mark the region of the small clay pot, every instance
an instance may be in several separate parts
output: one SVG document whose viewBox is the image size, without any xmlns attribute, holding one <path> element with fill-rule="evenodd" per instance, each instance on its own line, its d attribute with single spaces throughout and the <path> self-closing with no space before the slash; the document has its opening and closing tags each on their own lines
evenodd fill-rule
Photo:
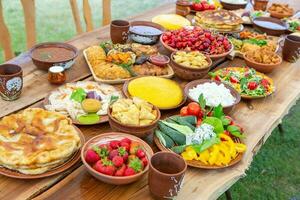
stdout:
<svg viewBox="0 0 300 200">
<path fill-rule="evenodd" d="M 252 5 L 255 11 L 256 10 L 266 11 L 267 7 L 269 1 L 267 0 L 250 0 L 250 2 Z"/>
<path fill-rule="evenodd" d="M 112 42 L 115 44 L 119 43 L 120 44 L 125 44 L 127 42 L 129 33 L 130 23 L 128 21 L 124 20 L 115 20 L 111 22 L 110 29 L 110 34 Z"/>
<path fill-rule="evenodd" d="M 153 155 L 150 161 L 150 166 L 148 179 L 149 189 L 152 195 L 157 199 L 172 199 L 177 196 L 182 186 L 183 182 L 184 175 L 187 168 L 187 165 L 184 159 L 180 156 L 172 152 L 163 151 L 157 153 Z"/>
<path fill-rule="evenodd" d="M 287 35 L 285 39 L 282 52 L 283 58 L 286 61 L 293 63 L 297 61 L 300 55 L 300 37 L 295 35 Z"/>
<path fill-rule="evenodd" d="M 17 65 L 13 64 L 2 64 L 4 65 L 0 65 L 0 96 L 1 96 L 3 100 L 10 101 L 18 99 L 20 96 L 23 85 L 23 71 L 21 67 Z"/>
<path fill-rule="evenodd" d="M 247 3 L 248 2 L 239 4 L 235 3 L 229 3 L 221 0 L 220 2 L 223 8 L 224 9 L 229 10 L 233 10 L 244 9 L 247 5 Z"/>
<path fill-rule="evenodd" d="M 183 0 L 177 0 L 176 5 L 176 14 L 179 15 L 183 16 L 184 17 L 186 16 L 190 13 L 191 9 L 191 7 L 190 9 L 191 3 L 189 1 Z"/>
</svg>

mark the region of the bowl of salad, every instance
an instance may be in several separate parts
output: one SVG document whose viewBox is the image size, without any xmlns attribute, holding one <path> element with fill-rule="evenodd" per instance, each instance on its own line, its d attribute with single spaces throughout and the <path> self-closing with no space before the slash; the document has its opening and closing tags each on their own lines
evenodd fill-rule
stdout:
<svg viewBox="0 0 300 200">
<path fill-rule="evenodd" d="M 210 73 L 209 74 L 212 80 L 220 81 L 231 86 L 239 92 L 242 98 L 246 99 L 250 99 L 263 98 L 272 94 L 275 92 L 275 87 L 272 79 L 262 73 L 256 71 L 255 69 L 247 67 L 229 67 L 225 68 L 222 68 Z"/>
</svg>

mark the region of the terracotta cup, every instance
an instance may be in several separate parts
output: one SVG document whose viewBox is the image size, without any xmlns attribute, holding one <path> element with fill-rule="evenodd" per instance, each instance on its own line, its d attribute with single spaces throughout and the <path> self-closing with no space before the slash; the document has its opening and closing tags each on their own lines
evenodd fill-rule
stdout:
<svg viewBox="0 0 300 200">
<path fill-rule="evenodd" d="M 128 21 L 124 20 L 115 20 L 111 22 L 110 29 L 110 33 L 111 39 L 114 44 L 118 43 L 123 44 L 127 42 L 128 38 L 129 31 L 130 25 L 130 23 Z"/>
<path fill-rule="evenodd" d="M 182 186 L 183 182 L 184 175 L 187 168 L 187 164 L 182 157 L 172 152 L 163 151 L 157 153 L 153 155 L 150 161 L 150 167 L 148 180 L 149 188 L 151 193 L 155 199 L 172 199 L 177 196 L 178 193 Z"/>
<path fill-rule="evenodd" d="M 190 2 L 188 1 L 182 0 L 178 0 L 176 3 L 176 14 L 180 15 L 184 17 L 188 15 L 189 14 L 191 10 L 190 6 Z"/>
<path fill-rule="evenodd" d="M 289 35 L 285 38 L 282 52 L 283 58 L 284 60 L 292 63 L 297 61 L 297 60 L 300 56 L 300 37 L 295 35 Z"/>
<path fill-rule="evenodd" d="M 265 11 L 267 8 L 268 0 L 250 0 L 250 2 L 252 5 L 254 9 L 254 10 L 258 10 Z"/>
<path fill-rule="evenodd" d="M 3 100 L 11 101 L 16 99 L 20 96 L 23 85 L 23 76 L 22 78 L 23 73 L 22 69 L 20 66 L 13 64 L 2 64 L 4 65 L 0 65 L 0 94 Z"/>
</svg>

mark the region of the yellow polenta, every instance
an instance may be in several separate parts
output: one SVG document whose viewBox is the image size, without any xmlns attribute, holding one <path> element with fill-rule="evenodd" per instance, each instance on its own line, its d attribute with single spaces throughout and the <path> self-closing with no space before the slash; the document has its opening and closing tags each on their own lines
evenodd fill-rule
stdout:
<svg viewBox="0 0 300 200">
<path fill-rule="evenodd" d="M 128 91 L 130 95 L 134 97 L 138 97 L 147 101 L 151 103 L 159 108 L 163 108 L 165 109 L 170 108 L 176 106 L 182 102 L 183 98 L 183 93 L 181 87 L 174 81 L 168 79 L 151 76 L 147 76 L 149 77 L 143 77 L 132 80 L 128 85 Z"/>
</svg>

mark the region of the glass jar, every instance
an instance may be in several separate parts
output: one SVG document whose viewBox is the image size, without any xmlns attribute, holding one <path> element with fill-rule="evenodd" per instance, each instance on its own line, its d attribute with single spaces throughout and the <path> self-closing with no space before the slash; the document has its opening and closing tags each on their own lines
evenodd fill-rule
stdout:
<svg viewBox="0 0 300 200">
<path fill-rule="evenodd" d="M 66 80 L 66 76 L 64 68 L 60 66 L 53 66 L 48 69 L 48 81 L 53 84 L 63 84 Z"/>
</svg>

